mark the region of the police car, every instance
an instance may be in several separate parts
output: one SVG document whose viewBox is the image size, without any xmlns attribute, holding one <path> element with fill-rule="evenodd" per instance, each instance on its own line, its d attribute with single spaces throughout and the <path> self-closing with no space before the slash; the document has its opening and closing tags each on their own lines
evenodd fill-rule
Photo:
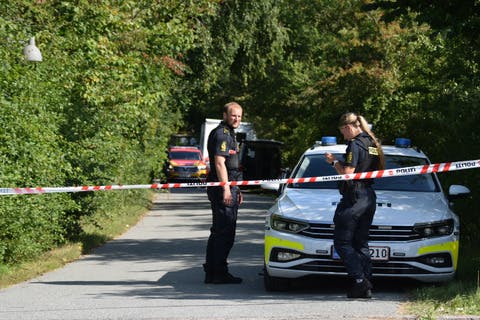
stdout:
<svg viewBox="0 0 480 320">
<path fill-rule="evenodd" d="M 467 196 L 471 192 L 468 188 L 458 185 L 451 185 L 446 197 L 436 175 L 430 174 L 397 176 L 375 179 L 374 188 L 377 195 L 377 209 L 370 231 L 369 243 L 373 266 L 373 277 L 399 277 L 410 278 L 425 282 L 438 282 L 447 281 L 453 278 L 457 267 L 460 229 L 459 218 L 450 208 L 450 200 Z M 288 289 L 291 279 L 314 275 L 337 276 L 347 276 L 346 269 L 333 247 L 333 218 L 336 207 L 341 198 L 335 181 L 308 183 L 293 183 L 282 186 L 280 195 L 273 206 L 268 210 L 265 224 L 264 261 L 265 265 L 264 276 L 265 288 L 269 291 Z M 290 178 L 315 177 L 337 175 L 335 169 L 325 161 L 325 153 L 333 153 L 337 159 L 342 159 L 347 145 L 336 144 L 336 137 L 325 137 L 305 152 L 291 174 Z M 383 146 L 385 157 L 386 169 L 410 167 L 430 164 L 428 157 L 420 150 L 410 147 L 410 139 L 398 138 L 395 146 Z"/>
</svg>

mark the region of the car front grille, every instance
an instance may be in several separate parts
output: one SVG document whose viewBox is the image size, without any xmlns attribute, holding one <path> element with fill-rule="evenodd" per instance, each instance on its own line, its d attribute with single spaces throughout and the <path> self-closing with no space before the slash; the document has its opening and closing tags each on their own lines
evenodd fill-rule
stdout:
<svg viewBox="0 0 480 320">
<path fill-rule="evenodd" d="M 414 231 L 413 227 L 403 226 L 381 226 L 371 225 L 370 232 L 369 241 L 408 241 L 421 239 L 421 235 Z M 323 224 L 311 223 L 308 229 L 303 230 L 298 234 L 308 237 L 320 239 L 328 239 L 333 240 L 333 236 L 334 224 Z"/>
<path fill-rule="evenodd" d="M 178 167 L 174 167 L 174 171 L 180 173 L 195 173 L 199 171 L 198 168 L 199 167 L 193 166 L 176 166 Z"/>
</svg>

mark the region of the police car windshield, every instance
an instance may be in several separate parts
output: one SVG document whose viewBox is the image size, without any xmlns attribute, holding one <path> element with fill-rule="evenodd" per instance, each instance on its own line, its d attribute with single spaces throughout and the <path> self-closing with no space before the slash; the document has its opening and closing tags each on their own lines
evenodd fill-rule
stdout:
<svg viewBox="0 0 480 320">
<path fill-rule="evenodd" d="M 400 176 L 376 179 L 373 185 L 375 190 L 407 191 L 426 192 L 438 192 L 439 188 L 432 174 L 423 174 L 421 175 L 416 175 Z M 292 176 L 293 178 L 316 177 L 335 175 L 337 174 L 334 168 L 326 162 L 323 154 L 305 155 L 296 169 Z M 422 158 L 411 157 L 396 155 L 385 155 L 386 169 L 408 167 L 428 164 L 427 160 Z M 338 189 L 338 182 L 334 181 L 327 181 L 329 182 L 299 183 L 291 184 L 287 187 L 306 189 Z M 343 155 L 336 154 L 336 159 L 343 159 Z"/>
<path fill-rule="evenodd" d="M 201 160 L 201 157 L 199 152 L 185 151 L 173 151 L 175 152 L 170 152 L 169 157 L 170 159 L 177 160 Z"/>
</svg>

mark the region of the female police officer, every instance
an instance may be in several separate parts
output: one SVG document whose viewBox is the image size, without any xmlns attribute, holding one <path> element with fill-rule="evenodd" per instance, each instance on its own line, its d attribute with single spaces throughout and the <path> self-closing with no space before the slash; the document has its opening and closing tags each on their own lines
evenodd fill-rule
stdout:
<svg viewBox="0 0 480 320">
<path fill-rule="evenodd" d="M 372 286 L 370 281 L 371 275 L 371 261 L 368 243 L 369 231 L 376 208 L 376 195 L 372 187 L 373 179 L 364 179 L 362 180 L 354 180 L 342 181 L 339 188 L 342 198 L 336 209 L 334 219 L 335 228 L 334 233 L 334 247 L 342 259 L 350 277 L 354 279 L 354 283 L 347 295 L 350 298 L 370 298 Z M 379 170 L 384 168 L 384 157 L 380 144 L 370 129 L 368 124 L 364 118 L 354 113 L 347 113 L 341 116 L 339 123 L 339 128 L 344 137 L 348 142 L 344 161 L 339 161 L 330 153 L 325 154 L 326 160 L 333 165 L 339 174 L 347 174 Z"/>
</svg>

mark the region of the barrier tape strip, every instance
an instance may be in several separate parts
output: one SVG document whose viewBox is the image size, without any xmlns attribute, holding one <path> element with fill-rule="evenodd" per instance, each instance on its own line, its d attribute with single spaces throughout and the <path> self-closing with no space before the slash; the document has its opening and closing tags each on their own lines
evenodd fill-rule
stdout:
<svg viewBox="0 0 480 320">
<path fill-rule="evenodd" d="M 246 186 L 267 184 L 300 183 L 306 183 L 349 180 L 354 180 L 376 178 L 381 178 L 432 173 L 453 171 L 469 169 L 480 168 L 480 159 L 474 160 L 433 164 L 390 169 L 350 174 L 324 176 L 320 177 L 293 178 L 260 180 L 241 181 L 219 182 L 201 182 L 153 184 L 121 185 L 91 186 L 57 187 L 14 188 L 0 188 L 0 195 L 14 195 L 33 194 L 56 193 L 68 193 L 94 191 L 123 190 L 132 189 L 160 189 L 219 186 L 229 185 L 234 186 Z"/>
</svg>

